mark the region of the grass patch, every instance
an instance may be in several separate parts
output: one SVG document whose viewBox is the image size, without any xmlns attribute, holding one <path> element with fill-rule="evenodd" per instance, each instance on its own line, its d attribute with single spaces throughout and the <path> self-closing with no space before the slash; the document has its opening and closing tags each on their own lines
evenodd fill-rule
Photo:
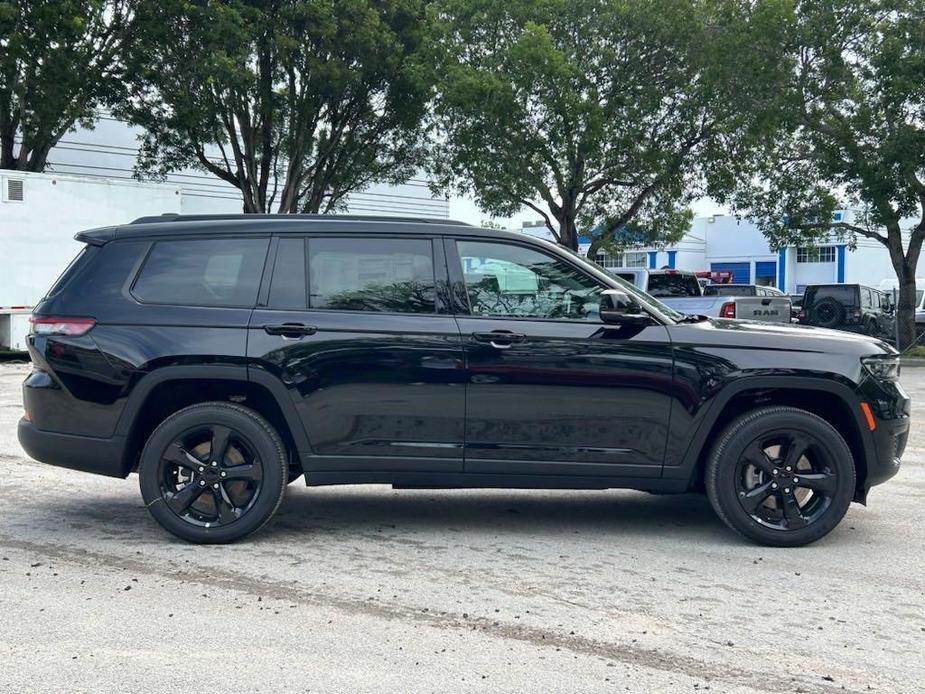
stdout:
<svg viewBox="0 0 925 694">
<path fill-rule="evenodd" d="M 925 358 L 925 346 L 921 345 L 916 345 L 918 346 L 913 347 L 904 353 L 904 356 L 911 357 L 921 358 Z"/>
</svg>

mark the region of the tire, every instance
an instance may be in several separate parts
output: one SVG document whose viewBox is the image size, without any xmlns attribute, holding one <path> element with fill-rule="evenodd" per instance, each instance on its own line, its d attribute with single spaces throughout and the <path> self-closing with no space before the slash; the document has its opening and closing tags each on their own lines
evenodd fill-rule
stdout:
<svg viewBox="0 0 925 694">
<path fill-rule="evenodd" d="M 791 547 L 809 544 L 827 535 L 843 518 L 854 496 L 856 476 L 852 454 L 841 435 L 826 421 L 812 413 L 792 407 L 767 407 L 751 411 L 732 422 L 721 434 L 710 452 L 705 473 L 705 485 L 708 498 L 717 515 L 731 528 L 751 540 L 770 546 Z"/>
<path fill-rule="evenodd" d="M 286 450 L 276 430 L 256 412 L 240 405 L 224 402 L 207 402 L 186 407 L 165 419 L 150 436 L 142 452 L 139 468 L 140 488 L 146 507 L 161 526 L 176 536 L 189 542 L 218 544 L 236 541 L 260 529 L 274 514 L 282 501 L 289 472 Z M 221 452 L 215 456 L 216 446 Z"/>
<path fill-rule="evenodd" d="M 823 298 L 813 306 L 812 310 L 813 324 L 825 328 L 836 328 L 844 322 L 846 315 L 845 307 L 832 298 Z"/>
</svg>

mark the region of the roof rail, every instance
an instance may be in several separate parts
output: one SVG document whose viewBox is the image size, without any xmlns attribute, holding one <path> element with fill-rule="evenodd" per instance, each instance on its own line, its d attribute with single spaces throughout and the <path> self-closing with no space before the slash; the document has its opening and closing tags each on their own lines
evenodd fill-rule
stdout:
<svg viewBox="0 0 925 694">
<path fill-rule="evenodd" d="M 328 214 L 200 214 L 186 215 L 175 213 L 166 213 L 156 216 L 146 216 L 135 219 L 129 224 L 144 224 L 173 222 L 245 220 L 250 219 L 285 221 L 309 220 L 314 221 L 366 221 L 438 224 L 454 226 L 473 226 L 464 222 L 447 219 L 416 217 L 403 217 L 370 215 Z"/>
</svg>

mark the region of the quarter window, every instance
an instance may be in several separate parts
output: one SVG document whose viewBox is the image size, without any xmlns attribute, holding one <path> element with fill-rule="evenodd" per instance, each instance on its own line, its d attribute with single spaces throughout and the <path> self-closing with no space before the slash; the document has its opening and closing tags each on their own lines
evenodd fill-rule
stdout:
<svg viewBox="0 0 925 694">
<path fill-rule="evenodd" d="M 476 316 L 584 320 L 599 321 L 600 287 L 595 280 L 563 261 L 541 252 L 518 245 L 457 240 L 456 244 L 462 267 L 471 313 Z"/>
<path fill-rule="evenodd" d="M 216 238 L 212 239 L 162 241 L 155 243 L 133 288 L 133 294 L 143 302 L 200 306 L 250 307 L 255 304 L 269 239 Z"/>
<path fill-rule="evenodd" d="M 416 313 L 434 313 L 436 295 L 431 240 L 364 238 L 315 238 L 309 240 L 309 263 L 310 307 L 318 309 L 383 312 Z"/>
</svg>

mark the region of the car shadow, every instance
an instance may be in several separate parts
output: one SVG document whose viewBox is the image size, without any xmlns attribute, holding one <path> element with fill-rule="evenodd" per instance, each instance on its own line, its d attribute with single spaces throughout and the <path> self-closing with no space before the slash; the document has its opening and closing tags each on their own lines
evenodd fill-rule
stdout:
<svg viewBox="0 0 925 694">
<path fill-rule="evenodd" d="M 394 490 L 372 487 L 302 488 L 290 488 L 275 519 L 265 532 L 270 536 L 285 532 L 338 532 L 355 533 L 386 528 L 413 533 L 430 533 L 444 531 L 518 535 L 594 533 L 621 535 L 655 534 L 667 528 L 693 536 L 722 534 L 725 529 L 712 510 L 705 496 L 698 494 L 658 495 L 623 490 L 585 491 L 517 490 Z"/>
<path fill-rule="evenodd" d="M 646 535 L 656 537 L 667 531 L 686 540 L 709 538 L 724 544 L 742 542 L 717 519 L 704 494 L 657 495 L 627 490 L 562 491 L 558 490 L 393 490 L 384 486 L 356 486 L 306 487 L 297 482 L 290 486 L 276 516 L 262 531 L 245 542 L 275 542 L 300 536 L 325 536 L 330 539 L 382 532 L 425 536 L 443 532 L 466 533 L 475 535 L 554 536 L 603 534 L 615 538 Z M 45 527 L 60 539 L 62 533 L 73 532 L 103 540 L 130 537 L 135 541 L 159 543 L 169 538 L 146 511 L 138 494 L 126 492 L 102 492 L 66 500 L 31 498 L 28 519 L 31 535 Z"/>
</svg>

